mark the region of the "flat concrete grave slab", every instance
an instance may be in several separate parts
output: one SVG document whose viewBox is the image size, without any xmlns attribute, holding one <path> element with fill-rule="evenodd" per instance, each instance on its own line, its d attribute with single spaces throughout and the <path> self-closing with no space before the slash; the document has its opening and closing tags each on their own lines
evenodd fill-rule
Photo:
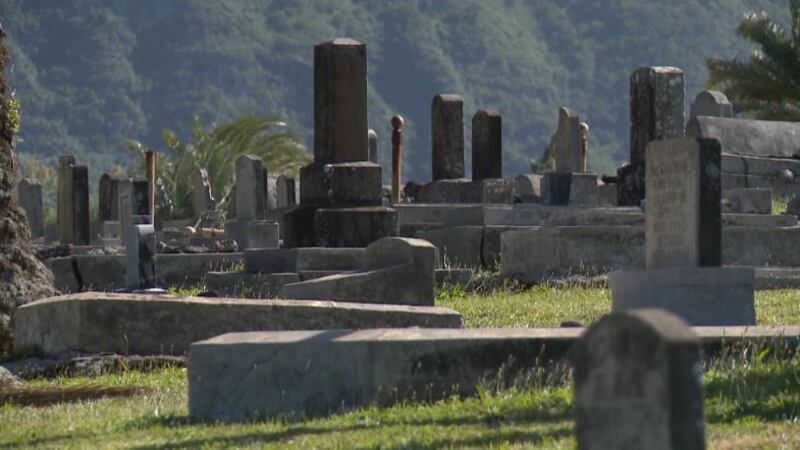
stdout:
<svg viewBox="0 0 800 450">
<path fill-rule="evenodd" d="M 283 285 L 300 281 L 301 277 L 296 273 L 258 273 L 236 272 L 208 272 L 206 278 L 206 289 L 212 291 L 221 296 L 226 297 L 253 298 L 273 298 L 278 296 Z"/>
<path fill-rule="evenodd" d="M 584 328 L 516 329 L 386 329 L 232 333 L 192 344 L 188 361 L 190 415 L 199 419 L 231 421 L 246 420 L 251 417 L 285 415 L 318 415 L 374 404 L 389 404 L 397 400 L 416 399 L 434 400 L 454 394 L 470 395 L 482 384 L 491 384 L 501 368 L 508 377 L 503 379 L 511 383 L 515 375 L 539 365 L 563 360 L 574 342 L 584 333 Z M 800 326 L 754 327 L 693 327 L 701 342 L 706 356 L 717 353 L 727 346 L 755 340 L 784 347 L 797 347 L 800 342 Z"/>
<path fill-rule="evenodd" d="M 15 344 L 17 349 L 37 347 L 47 354 L 56 354 L 69 351 L 96 353 L 108 352 L 138 354 L 184 354 L 192 342 L 225 333 L 245 331 L 334 329 L 341 328 L 420 327 L 453 328 L 462 326 L 462 317 L 456 312 L 445 308 L 363 304 L 322 301 L 228 299 L 88 292 L 79 294 L 47 298 L 17 308 L 14 320 Z"/>
</svg>

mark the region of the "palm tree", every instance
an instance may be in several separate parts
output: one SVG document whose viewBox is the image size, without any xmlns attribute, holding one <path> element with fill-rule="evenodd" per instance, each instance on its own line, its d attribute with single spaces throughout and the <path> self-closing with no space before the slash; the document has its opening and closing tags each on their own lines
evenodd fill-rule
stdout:
<svg viewBox="0 0 800 450">
<path fill-rule="evenodd" d="M 800 0 L 792 0 L 790 5 L 791 13 L 791 29 L 789 33 L 765 13 L 748 12 L 739 24 L 738 35 L 760 46 L 745 60 L 711 58 L 707 60 L 709 75 L 708 87 L 722 90 L 741 112 L 758 119 L 800 121 Z"/>
<path fill-rule="evenodd" d="M 261 157 L 269 174 L 297 174 L 300 167 L 311 161 L 311 157 L 295 135 L 288 131 L 288 125 L 278 118 L 265 116 L 244 116 L 229 123 L 205 129 L 198 117 L 193 117 L 190 143 L 182 143 L 174 130 L 165 130 L 162 134 L 162 141 L 169 152 L 158 154 L 156 162 L 156 214 L 161 217 L 182 218 L 191 216 L 192 211 L 191 198 L 194 172 L 198 168 L 207 169 L 212 186 L 212 192 L 223 208 L 227 208 L 227 202 L 234 180 L 234 162 L 238 156 L 248 154 Z M 142 144 L 130 140 L 127 148 L 143 152 Z M 144 156 L 139 171 L 144 172 Z"/>
</svg>

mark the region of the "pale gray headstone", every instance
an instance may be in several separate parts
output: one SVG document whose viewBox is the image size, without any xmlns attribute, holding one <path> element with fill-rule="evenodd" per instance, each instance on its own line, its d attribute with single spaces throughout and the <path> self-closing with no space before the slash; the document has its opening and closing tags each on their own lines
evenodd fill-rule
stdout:
<svg viewBox="0 0 800 450">
<path fill-rule="evenodd" d="M 263 164 L 261 158 L 251 155 L 242 155 L 237 158 L 235 164 L 236 206 L 237 221 L 256 220 L 263 220 L 266 202 L 266 190 Z"/>
<path fill-rule="evenodd" d="M 216 206 L 212 193 L 211 184 L 206 168 L 196 168 L 193 175 L 193 183 L 192 198 L 194 219 L 198 219 L 203 212 L 214 210 Z"/>
<path fill-rule="evenodd" d="M 701 116 L 725 117 L 730 118 L 734 117 L 733 106 L 723 92 L 709 90 L 699 92 L 690 108 L 690 118 Z"/>
<path fill-rule="evenodd" d="M 374 129 L 369 129 L 368 132 L 369 161 L 376 163 L 378 163 L 379 157 L 378 140 L 378 136 Z"/>
<path fill-rule="evenodd" d="M 719 140 L 684 138 L 652 142 L 647 148 L 646 180 L 647 206 L 645 210 L 646 245 L 646 263 L 648 268 L 719 266 L 721 262 L 721 192 L 720 185 L 721 151 Z"/>
</svg>

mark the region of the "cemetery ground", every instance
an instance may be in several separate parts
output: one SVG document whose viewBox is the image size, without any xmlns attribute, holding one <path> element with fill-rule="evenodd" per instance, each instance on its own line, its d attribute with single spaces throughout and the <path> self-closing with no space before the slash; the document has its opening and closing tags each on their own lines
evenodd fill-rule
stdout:
<svg viewBox="0 0 800 450">
<path fill-rule="evenodd" d="M 28 381 L 26 388 L 62 389 L 135 387 L 143 389 L 133 396 L 54 404 L 47 406 L 23 406 L 11 403 L 0 406 L 0 448 L 36 446 L 86 448 L 126 447 L 211 448 L 249 447 L 298 448 L 456 448 L 473 447 L 512 448 L 526 447 L 575 448 L 571 374 L 563 366 L 535 371 L 520 379 L 512 388 L 495 389 L 487 385 L 477 397 L 453 398 L 429 404 L 407 402 L 390 407 L 371 407 L 323 418 L 294 418 L 259 420 L 240 424 L 217 424 L 188 419 L 186 370 L 182 366 L 143 372 L 133 370 L 99 376 Z M 800 444 L 800 356 L 786 349 L 749 346 L 737 348 L 705 361 L 705 410 L 709 448 L 797 448 Z M 440 291 L 436 304 L 461 311 L 468 327 L 556 327 L 565 322 L 589 323 L 610 310 L 610 292 L 601 285 L 516 287 L 492 284 L 491 279 L 476 291 L 453 287 Z M 800 291 L 792 290 L 757 291 L 756 304 L 759 324 L 800 324 Z"/>
</svg>

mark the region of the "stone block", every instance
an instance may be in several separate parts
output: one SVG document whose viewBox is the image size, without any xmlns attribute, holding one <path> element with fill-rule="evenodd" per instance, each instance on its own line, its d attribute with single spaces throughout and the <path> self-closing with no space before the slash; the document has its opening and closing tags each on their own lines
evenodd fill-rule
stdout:
<svg viewBox="0 0 800 450">
<path fill-rule="evenodd" d="M 338 206 L 382 206 L 381 191 L 381 183 L 382 171 L 380 165 L 367 161 L 332 164 L 313 163 L 300 169 L 300 178 L 302 182 L 300 188 L 301 205 L 306 206 L 333 207 Z"/>
<path fill-rule="evenodd" d="M 17 186 L 18 206 L 22 207 L 25 212 L 32 239 L 44 236 L 44 215 L 42 191 L 42 187 L 40 183 L 29 179 L 22 179 Z"/>
<path fill-rule="evenodd" d="M 284 285 L 300 281 L 300 276 L 296 273 L 268 273 L 224 272 L 211 271 L 206 274 L 206 289 L 214 292 L 223 297 L 251 298 L 262 299 L 278 297 Z"/>
<path fill-rule="evenodd" d="M 237 158 L 235 163 L 236 207 L 236 217 L 239 222 L 263 220 L 265 218 L 266 200 L 265 170 L 261 158 L 251 155 L 242 155 Z"/>
<path fill-rule="evenodd" d="M 619 206 L 617 195 L 618 195 L 618 189 L 616 184 L 606 184 L 598 186 L 598 191 L 599 205 L 609 207 L 615 207 Z"/>
<path fill-rule="evenodd" d="M 580 133 L 580 126 L 581 122 L 580 118 L 576 113 L 565 107 L 560 107 L 558 115 L 558 126 L 555 137 L 555 160 L 556 171 L 562 173 L 572 173 L 583 172 L 585 169 L 582 164 L 583 158 Z"/>
<path fill-rule="evenodd" d="M 280 244 L 280 227 L 278 223 L 273 221 L 259 220 L 237 221 L 239 220 L 229 220 L 225 222 L 225 231 L 226 237 L 236 240 L 239 249 L 243 250 L 257 248 L 277 248 Z"/>
<path fill-rule="evenodd" d="M 511 180 L 495 179 L 486 179 L 475 181 L 464 179 L 447 179 L 436 181 L 423 185 L 417 194 L 416 199 L 419 203 L 497 203 L 512 204 L 514 200 L 514 184 Z"/>
<path fill-rule="evenodd" d="M 775 121 L 753 120 L 733 118 L 699 116 L 692 118 L 686 126 L 686 135 L 698 138 L 710 138 L 719 140 L 721 147 L 726 153 L 762 157 L 771 157 L 796 158 L 800 156 L 800 123 Z"/>
<path fill-rule="evenodd" d="M 283 249 L 253 249 L 244 251 L 245 272 L 256 273 L 273 273 L 315 271 L 348 271 L 364 269 L 364 262 L 365 248 L 321 248 L 307 247 L 305 248 Z"/>
<path fill-rule="evenodd" d="M 301 299 L 319 299 L 356 302 L 405 304 L 430 306 L 434 305 L 434 270 L 437 262 L 436 247 L 425 240 L 393 237 L 381 239 L 369 245 L 366 250 L 364 271 L 329 276 L 283 286 L 282 296 L 286 298 Z"/>
<path fill-rule="evenodd" d="M 550 330 L 511 329 L 505 330 L 340 330 L 229 334 L 193 344 L 189 353 L 189 412 L 192 417 L 205 420 L 242 421 L 267 416 L 321 415 L 375 404 L 384 405 L 406 400 L 434 401 L 456 395 L 472 395 L 483 385 L 495 383 L 505 386 L 499 371 L 511 378 L 527 369 L 550 362 L 553 354 L 563 354 L 577 335 L 576 329 Z M 541 339 L 547 334 L 553 339 Z"/>
<path fill-rule="evenodd" d="M 458 95 L 439 94 L 432 99 L 431 114 L 432 162 L 432 177 L 433 181 L 445 179 L 457 179 L 465 177 L 464 157 L 463 98 Z"/>
<path fill-rule="evenodd" d="M 383 237 L 398 236 L 397 215 L 395 210 L 385 207 L 356 207 L 354 208 L 341 208 L 319 209 L 315 212 L 316 238 L 316 246 L 325 247 L 364 247 Z"/>
<path fill-rule="evenodd" d="M 477 180 L 502 178 L 502 117 L 498 111 L 492 110 L 478 110 L 473 117 L 472 122 L 472 179 Z"/>
<path fill-rule="evenodd" d="M 27 304 L 17 309 L 14 326 L 16 349 L 38 347 L 46 354 L 57 354 L 72 351 L 91 353 L 108 352 L 130 354 L 185 354 L 192 342 L 231 332 L 282 330 L 312 330 L 412 327 L 455 328 L 462 326 L 462 318 L 458 313 L 445 308 L 386 305 L 356 304 L 340 302 L 281 300 L 260 300 L 180 297 L 168 295 L 122 294 L 88 292 L 79 294 L 48 298 Z"/>
<path fill-rule="evenodd" d="M 515 179 L 515 187 L 517 198 L 524 203 L 539 203 L 543 201 L 541 186 L 543 175 L 537 174 L 520 174 Z"/>
<path fill-rule="evenodd" d="M 633 313 L 619 313 L 606 316 L 591 326 L 576 345 L 571 355 L 574 362 L 574 394 L 577 449 L 650 449 L 705 450 L 705 423 L 703 412 L 702 364 L 699 339 L 681 319 L 659 310 L 643 310 Z"/>
<path fill-rule="evenodd" d="M 752 268 L 738 267 L 681 267 L 628 272 L 616 272 L 609 274 L 609 283 L 612 293 L 612 307 L 614 311 L 643 308 L 661 308 L 682 318 L 692 325 L 704 326 L 755 325 L 756 321 L 754 298 L 755 273 Z"/>
<path fill-rule="evenodd" d="M 553 172 L 545 174 L 542 183 L 542 196 L 545 202 L 551 205 L 597 205 L 599 202 L 599 192 L 597 182 L 597 175 L 589 173 L 570 173 Z"/>
<path fill-rule="evenodd" d="M 722 195 L 723 209 L 726 212 L 731 212 L 749 214 L 771 214 L 772 210 L 772 189 L 746 188 L 744 189 L 739 189 L 723 190 Z"/>
</svg>

